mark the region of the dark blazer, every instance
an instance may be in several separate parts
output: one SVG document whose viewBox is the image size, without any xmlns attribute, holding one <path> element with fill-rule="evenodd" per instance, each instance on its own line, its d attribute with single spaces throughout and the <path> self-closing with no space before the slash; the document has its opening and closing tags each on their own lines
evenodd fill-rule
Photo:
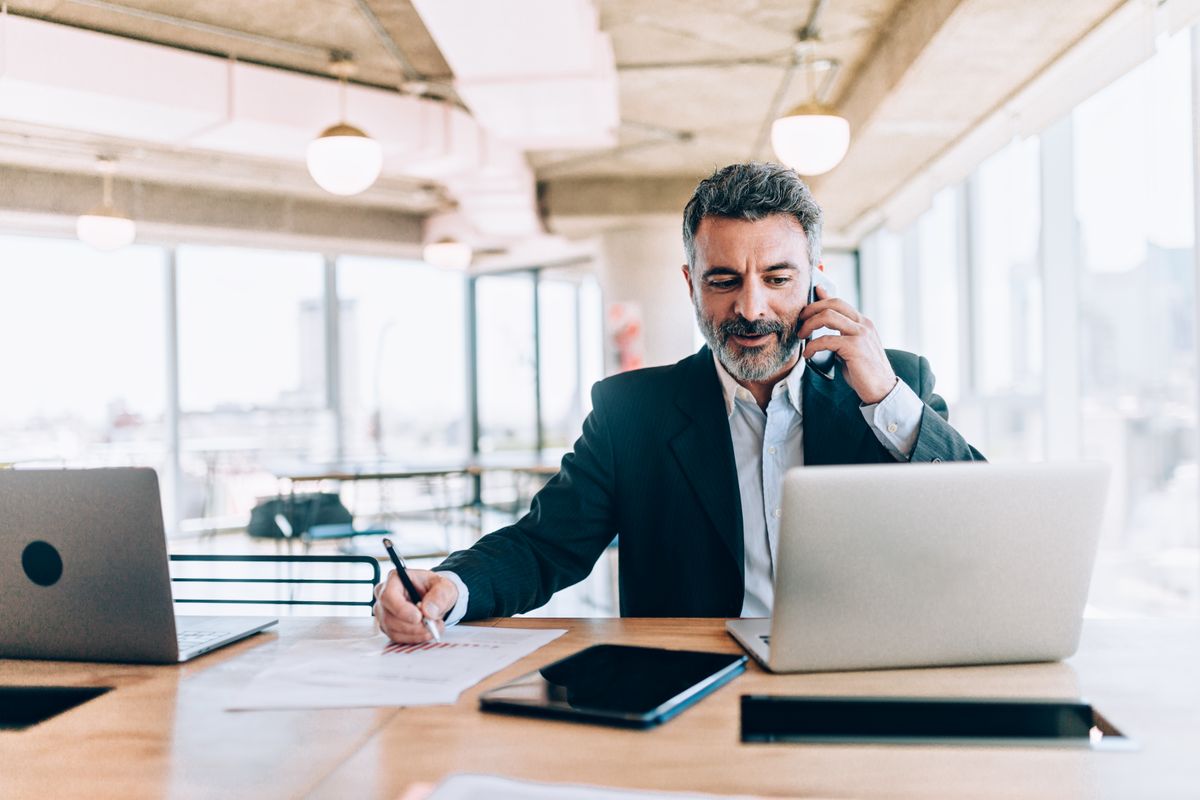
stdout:
<svg viewBox="0 0 1200 800">
<path fill-rule="evenodd" d="M 724 398 L 710 349 L 705 348 L 672 366 L 638 370 L 609 377 L 592 387 L 593 408 L 572 451 L 563 458 L 560 471 L 533 499 L 530 512 L 516 523 L 483 537 L 468 550 L 453 553 L 435 569 L 455 571 L 470 589 L 466 619 L 514 615 L 542 606 L 557 591 L 583 579 L 618 533 L 620 602 L 622 616 L 739 616 L 744 590 L 743 525 L 738 480 Z M 803 377 L 803 444 L 805 465 L 896 463 L 863 419 L 858 397 L 838 373 L 831 381 L 807 369 Z M 901 351 L 887 351 L 894 370 L 926 404 L 911 461 L 983 460 L 949 424 L 944 400 L 933 394 L 934 377 L 925 358 Z"/>
</svg>

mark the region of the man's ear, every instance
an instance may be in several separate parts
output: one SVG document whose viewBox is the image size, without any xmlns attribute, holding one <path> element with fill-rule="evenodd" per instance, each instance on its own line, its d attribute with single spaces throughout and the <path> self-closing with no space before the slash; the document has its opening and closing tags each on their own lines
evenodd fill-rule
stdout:
<svg viewBox="0 0 1200 800">
<path fill-rule="evenodd" d="M 692 281 L 689 266 L 685 263 L 681 268 L 682 273 L 688 288 L 688 294 L 690 300 L 694 298 Z"/>
</svg>

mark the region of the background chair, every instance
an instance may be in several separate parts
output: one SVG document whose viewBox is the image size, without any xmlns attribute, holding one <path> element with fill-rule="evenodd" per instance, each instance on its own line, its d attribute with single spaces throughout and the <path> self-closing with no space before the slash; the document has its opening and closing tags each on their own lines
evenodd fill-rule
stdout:
<svg viewBox="0 0 1200 800">
<path fill-rule="evenodd" d="M 378 559 L 360 555 L 239 555 L 175 554 L 170 556 L 172 580 L 176 604 L 205 605 L 204 613 L 247 613 L 246 605 L 271 607 L 274 613 L 298 615 L 312 613 L 343 615 L 364 609 L 371 614 L 375 600 L 374 589 L 382 577 Z"/>
</svg>

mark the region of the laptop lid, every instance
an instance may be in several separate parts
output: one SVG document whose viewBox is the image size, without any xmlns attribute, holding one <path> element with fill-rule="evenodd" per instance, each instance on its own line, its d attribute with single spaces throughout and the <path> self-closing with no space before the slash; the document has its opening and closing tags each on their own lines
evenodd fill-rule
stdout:
<svg viewBox="0 0 1200 800">
<path fill-rule="evenodd" d="M 769 662 L 774 671 L 834 670 L 1057 660 L 1070 656 L 1077 649 L 1105 500 L 1108 469 L 1101 464 L 1011 465 L 965 463 L 928 465 L 808 467 L 792 470 L 785 476 Z"/>
<path fill-rule="evenodd" d="M 72 470 L 0 470 L 0 640 L 0 657 L 13 657 L 168 663 L 177 661 L 178 653 L 165 539 L 157 476 L 151 468 Z"/>
</svg>

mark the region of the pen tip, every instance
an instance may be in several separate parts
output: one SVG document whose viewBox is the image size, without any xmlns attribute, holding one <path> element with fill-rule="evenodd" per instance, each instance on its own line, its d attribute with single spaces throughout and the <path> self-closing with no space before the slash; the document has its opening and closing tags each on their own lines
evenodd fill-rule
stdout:
<svg viewBox="0 0 1200 800">
<path fill-rule="evenodd" d="M 385 537 L 382 541 L 384 547 L 386 548 L 390 548 L 392 547 L 392 543 L 390 539 Z"/>
</svg>

